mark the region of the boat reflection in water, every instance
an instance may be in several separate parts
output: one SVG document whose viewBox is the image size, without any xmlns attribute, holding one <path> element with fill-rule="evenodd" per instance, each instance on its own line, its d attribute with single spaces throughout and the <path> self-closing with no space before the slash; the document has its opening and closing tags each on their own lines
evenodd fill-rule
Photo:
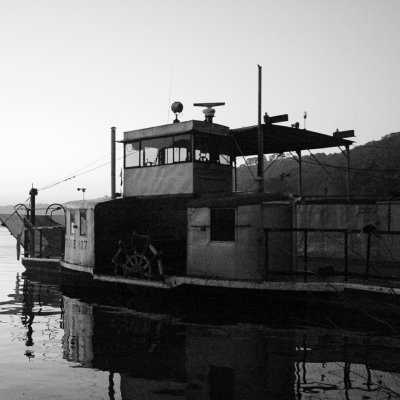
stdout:
<svg viewBox="0 0 400 400">
<path fill-rule="evenodd" d="M 86 367 L 109 371 L 109 398 L 114 400 L 116 391 L 124 400 L 143 399 L 349 399 L 389 399 L 400 398 L 400 338 L 369 335 L 347 331 L 312 328 L 290 328 L 280 329 L 250 324 L 238 324 L 227 326 L 188 324 L 167 315 L 143 314 L 129 309 L 90 305 L 62 295 L 64 334 L 62 339 L 65 357 Z"/>
<path fill-rule="evenodd" d="M 62 296 L 61 308 L 62 312 L 62 326 L 64 330 L 64 334 L 62 338 L 63 350 L 63 355 L 67 360 L 77 362 L 86 367 L 93 367 L 93 349 L 92 342 L 94 321 L 93 320 L 93 307 L 78 300 Z"/>
</svg>

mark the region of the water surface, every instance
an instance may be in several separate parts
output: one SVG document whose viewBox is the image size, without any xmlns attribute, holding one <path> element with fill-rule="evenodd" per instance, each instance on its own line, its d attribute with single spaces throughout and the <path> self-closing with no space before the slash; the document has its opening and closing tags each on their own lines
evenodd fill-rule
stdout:
<svg viewBox="0 0 400 400">
<path fill-rule="evenodd" d="M 376 315 L 367 323 L 356 315 L 351 318 L 337 319 L 332 315 L 321 318 L 325 309 L 305 314 L 293 304 L 281 310 L 281 304 L 269 311 L 261 303 L 257 314 L 259 318 L 228 318 L 222 315 L 208 319 L 206 310 L 178 312 L 167 305 L 160 307 L 138 305 L 131 299 L 110 301 L 110 294 L 92 288 L 82 281 L 68 283 L 70 278 L 28 274 L 16 259 L 15 241 L 4 228 L 0 228 L 0 399 L 165 399 L 310 399 L 400 399 L 400 336 L 399 321 L 389 317 L 398 314 L 382 310 L 379 329 L 373 326 Z"/>
</svg>

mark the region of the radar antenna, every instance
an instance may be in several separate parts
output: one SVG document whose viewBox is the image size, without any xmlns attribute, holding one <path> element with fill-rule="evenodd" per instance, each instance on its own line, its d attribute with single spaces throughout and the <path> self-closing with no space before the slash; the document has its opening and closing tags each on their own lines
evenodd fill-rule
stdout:
<svg viewBox="0 0 400 400">
<path fill-rule="evenodd" d="M 203 111 L 203 112 L 205 116 L 205 122 L 213 123 L 213 118 L 215 114 L 215 109 L 214 111 L 213 107 L 225 105 L 225 102 L 215 102 L 213 103 L 194 103 L 193 105 L 195 106 L 206 107 Z"/>
</svg>

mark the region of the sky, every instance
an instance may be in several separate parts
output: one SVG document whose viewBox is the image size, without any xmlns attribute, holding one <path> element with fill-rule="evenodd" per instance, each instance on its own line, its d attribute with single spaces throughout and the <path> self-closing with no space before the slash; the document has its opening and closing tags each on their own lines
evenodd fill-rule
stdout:
<svg viewBox="0 0 400 400">
<path fill-rule="evenodd" d="M 145 1 L 131 0 L 0 0 L 0 150 L 0 206 L 25 202 L 33 185 L 40 190 L 36 201 L 41 203 L 64 202 L 83 198 L 81 188 L 86 188 L 85 198 L 96 198 L 110 195 L 110 127 L 117 127 L 117 140 L 123 139 L 123 132 L 173 122 L 169 104 L 178 100 L 185 106 L 180 120 L 203 119 L 202 109 L 192 105 L 197 102 L 226 102 L 225 106 L 217 108 L 214 122 L 234 128 L 257 124 L 258 65 L 262 65 L 262 112 L 271 115 L 289 113 L 289 124 L 297 122 L 304 126 L 303 113 L 307 111 L 307 129 L 329 134 L 337 130 L 355 129 L 355 145 L 361 145 L 390 133 L 400 131 L 400 0 L 234 0 L 149 0 Z M 122 144 L 117 144 L 117 176 L 122 166 Z"/>
</svg>

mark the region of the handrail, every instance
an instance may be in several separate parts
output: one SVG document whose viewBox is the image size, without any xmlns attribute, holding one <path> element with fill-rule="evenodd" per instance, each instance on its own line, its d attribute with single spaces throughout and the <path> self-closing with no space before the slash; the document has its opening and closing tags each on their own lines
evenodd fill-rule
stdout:
<svg viewBox="0 0 400 400">
<path fill-rule="evenodd" d="M 53 203 L 49 205 L 46 210 L 45 214 L 46 216 L 48 211 L 51 207 L 55 206 L 59 206 L 53 210 L 52 211 L 50 215 L 50 218 L 52 218 L 52 212 L 62 209 L 64 212 L 64 227 L 66 227 L 66 211 L 63 205 L 58 203 Z"/>
</svg>

